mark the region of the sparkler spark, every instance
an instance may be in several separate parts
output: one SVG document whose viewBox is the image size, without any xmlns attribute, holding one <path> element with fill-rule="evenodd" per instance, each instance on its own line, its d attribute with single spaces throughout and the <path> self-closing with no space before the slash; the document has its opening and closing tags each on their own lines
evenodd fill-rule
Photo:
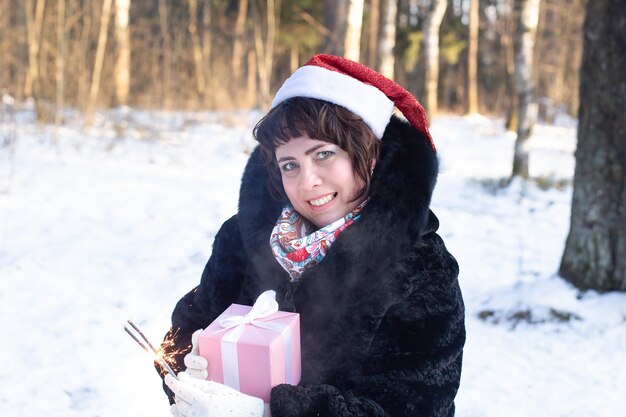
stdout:
<svg viewBox="0 0 626 417">
<path fill-rule="evenodd" d="M 130 320 L 127 320 L 127 324 L 124 325 L 124 329 L 133 339 L 137 344 L 145 350 L 148 354 L 153 356 L 154 360 L 162 366 L 170 375 L 176 379 L 178 378 L 174 370 L 170 366 L 163 356 L 163 353 L 161 349 L 157 351 L 140 329 Z M 130 325 L 130 328 L 127 326 Z"/>
</svg>

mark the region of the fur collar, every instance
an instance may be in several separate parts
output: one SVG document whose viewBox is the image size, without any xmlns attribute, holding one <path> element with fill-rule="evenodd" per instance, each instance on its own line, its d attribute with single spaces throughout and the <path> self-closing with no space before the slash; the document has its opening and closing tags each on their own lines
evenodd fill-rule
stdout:
<svg viewBox="0 0 626 417">
<path fill-rule="evenodd" d="M 438 223 L 435 216 L 430 213 L 429 205 L 437 174 L 437 157 L 429 142 L 407 123 L 394 117 L 388 125 L 382 140 L 382 150 L 371 185 L 369 202 L 362 211 L 362 217 L 339 235 L 322 263 L 302 273 L 298 286 L 288 286 L 289 277 L 272 255 L 269 243 L 270 233 L 285 202 L 274 201 L 267 190 L 265 169 L 260 160 L 258 149 L 253 153 L 244 172 L 240 194 L 238 221 L 246 254 L 257 278 L 246 297 L 252 300 L 263 290 L 276 289 L 281 310 L 287 310 L 293 307 L 301 314 L 301 332 L 303 351 L 303 383 L 319 383 L 333 380 L 341 375 L 360 374 L 358 367 L 367 362 L 360 357 L 368 351 L 380 322 L 389 309 L 403 300 L 421 286 L 420 277 L 425 276 L 412 270 L 416 268 L 414 247 L 419 246 L 423 235 L 437 229 Z"/>
<path fill-rule="evenodd" d="M 407 122 L 393 116 L 385 131 L 382 141 L 381 157 L 377 164 L 370 190 L 370 200 L 362 212 L 362 218 L 339 236 L 336 245 L 343 250 L 370 253 L 372 262 L 380 262 L 374 254 L 384 252 L 382 256 L 393 262 L 405 253 L 409 246 L 414 245 L 423 233 L 437 229 L 436 219 L 429 219 L 429 206 L 438 171 L 438 163 L 436 154 L 425 137 L 418 132 Z M 245 249 L 257 271 L 271 270 L 266 273 L 283 276 L 284 272 L 274 259 L 274 267 L 269 267 L 265 258 L 273 259 L 269 245 L 270 233 L 286 201 L 276 201 L 270 195 L 266 187 L 267 175 L 257 147 L 251 156 L 244 171 L 240 192 L 238 220 Z M 352 248 L 338 243 L 351 240 L 355 238 L 361 243 Z"/>
</svg>

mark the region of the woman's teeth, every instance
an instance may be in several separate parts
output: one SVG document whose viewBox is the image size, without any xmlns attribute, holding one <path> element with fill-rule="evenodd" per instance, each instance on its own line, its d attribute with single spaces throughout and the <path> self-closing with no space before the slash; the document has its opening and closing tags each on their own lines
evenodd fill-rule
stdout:
<svg viewBox="0 0 626 417">
<path fill-rule="evenodd" d="M 320 206 L 325 204 L 333 200 L 334 199 L 336 194 L 330 194 L 326 196 L 319 199 L 314 200 L 310 200 L 310 204 L 311 204 L 314 206 Z"/>
</svg>

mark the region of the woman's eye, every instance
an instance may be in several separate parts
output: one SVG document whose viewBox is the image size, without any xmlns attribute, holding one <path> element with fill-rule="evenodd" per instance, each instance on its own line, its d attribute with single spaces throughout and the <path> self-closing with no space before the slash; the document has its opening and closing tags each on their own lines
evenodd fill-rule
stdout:
<svg viewBox="0 0 626 417">
<path fill-rule="evenodd" d="M 333 151 L 325 150 L 326 151 L 322 151 L 317 154 L 318 155 L 318 159 L 323 160 L 330 158 L 334 153 Z"/>
<path fill-rule="evenodd" d="M 281 171 L 285 172 L 289 172 L 295 169 L 298 166 L 293 162 L 287 162 L 281 166 Z"/>
</svg>

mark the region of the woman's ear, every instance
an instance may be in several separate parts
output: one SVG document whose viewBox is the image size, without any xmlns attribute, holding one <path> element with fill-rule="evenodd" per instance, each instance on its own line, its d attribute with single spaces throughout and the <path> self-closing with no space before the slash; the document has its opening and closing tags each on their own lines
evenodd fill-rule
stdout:
<svg viewBox="0 0 626 417">
<path fill-rule="evenodd" d="M 371 163 L 370 175 L 374 175 L 373 174 L 377 161 L 376 159 L 373 159 Z"/>
</svg>

